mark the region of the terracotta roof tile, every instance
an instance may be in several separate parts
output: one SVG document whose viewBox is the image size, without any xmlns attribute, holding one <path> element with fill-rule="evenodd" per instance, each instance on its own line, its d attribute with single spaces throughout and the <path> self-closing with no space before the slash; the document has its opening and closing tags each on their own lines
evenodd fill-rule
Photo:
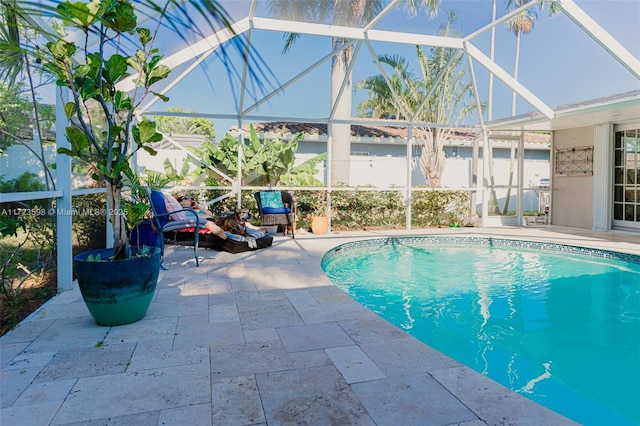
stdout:
<svg viewBox="0 0 640 426">
<path fill-rule="evenodd" d="M 257 132 L 278 133 L 285 128 L 285 134 L 296 134 L 301 132 L 307 135 L 327 135 L 327 124 L 321 123 L 305 123 L 276 121 L 278 122 L 255 123 L 254 127 Z M 351 124 L 351 135 L 361 137 L 384 138 L 407 138 L 407 129 L 403 127 L 373 125 Z M 480 134 L 472 129 L 459 128 L 453 130 L 450 139 L 461 141 L 474 141 Z M 526 132 L 525 135 L 525 141 L 529 143 L 535 143 L 546 144 L 550 143 L 550 135 Z M 495 131 L 491 133 L 501 136 L 511 136 L 518 137 L 520 132 L 499 131 Z M 229 131 L 237 132 L 237 126 L 233 126 Z M 244 125 L 243 129 L 248 131 L 249 125 Z M 415 130 L 419 135 L 420 130 Z"/>
</svg>

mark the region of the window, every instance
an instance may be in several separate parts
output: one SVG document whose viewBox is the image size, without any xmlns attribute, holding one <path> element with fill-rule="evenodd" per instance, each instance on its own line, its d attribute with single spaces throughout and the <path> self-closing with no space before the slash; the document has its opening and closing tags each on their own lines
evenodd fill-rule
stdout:
<svg viewBox="0 0 640 426">
<path fill-rule="evenodd" d="M 640 227 L 640 129 L 631 129 L 615 132 L 614 155 L 613 198 L 613 216 L 614 224 L 625 226 Z"/>
</svg>

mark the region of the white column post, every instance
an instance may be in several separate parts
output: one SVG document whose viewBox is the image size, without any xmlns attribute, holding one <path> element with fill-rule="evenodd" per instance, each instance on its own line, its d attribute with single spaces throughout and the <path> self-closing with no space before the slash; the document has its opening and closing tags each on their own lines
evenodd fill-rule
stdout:
<svg viewBox="0 0 640 426">
<path fill-rule="evenodd" d="M 332 183 L 331 180 L 333 164 L 332 158 L 333 144 L 333 138 L 331 130 L 331 119 L 327 124 L 327 143 L 326 147 L 327 151 L 326 164 L 325 182 L 327 190 L 327 203 L 328 225 L 328 232 L 331 233 L 331 225 L 332 221 L 331 212 L 332 203 L 331 196 Z"/>
<path fill-rule="evenodd" d="M 237 160 L 238 170 L 236 178 L 238 180 L 232 185 L 237 191 L 237 208 L 241 210 L 242 198 L 242 164 L 244 141 L 244 137 L 242 125 L 242 118 L 238 117 L 238 155 Z"/>
<path fill-rule="evenodd" d="M 407 159 L 406 164 L 407 168 L 406 181 L 406 201 L 407 205 L 406 212 L 406 229 L 409 230 L 411 229 L 412 214 L 412 183 L 411 179 L 412 173 L 411 167 L 412 163 L 412 147 L 413 137 L 412 133 L 413 127 L 410 123 L 407 129 Z"/>
<path fill-rule="evenodd" d="M 521 131 L 518 143 L 518 152 L 517 165 L 518 169 L 517 182 L 518 187 L 517 190 L 517 226 L 523 226 L 524 218 L 523 219 L 524 183 L 524 147 L 525 133 L 523 129 Z"/>
<path fill-rule="evenodd" d="M 482 159 L 483 163 L 482 174 L 482 210 L 481 208 L 482 215 L 481 226 L 485 228 L 488 224 L 490 190 L 489 186 L 489 162 L 491 161 L 490 156 L 489 139 L 487 131 L 484 127 L 482 133 L 483 146 L 482 147 Z"/>
<path fill-rule="evenodd" d="M 611 230 L 612 193 L 613 145 L 614 136 L 612 123 L 595 124 L 594 131 L 593 172 L 593 219 L 592 228 L 595 230 Z"/>
<path fill-rule="evenodd" d="M 56 214 L 57 254 L 57 287 L 58 293 L 72 289 L 73 274 L 72 235 L 72 214 Z M 64 155 L 56 155 L 56 188 L 62 192 L 62 196 L 56 199 L 56 210 L 62 212 L 71 212 L 72 206 L 71 183 L 71 157 Z M 65 131 L 67 120 L 64 110 L 64 106 L 70 96 L 66 88 L 59 88 L 60 97 L 56 97 L 56 148 L 70 148 Z"/>
</svg>

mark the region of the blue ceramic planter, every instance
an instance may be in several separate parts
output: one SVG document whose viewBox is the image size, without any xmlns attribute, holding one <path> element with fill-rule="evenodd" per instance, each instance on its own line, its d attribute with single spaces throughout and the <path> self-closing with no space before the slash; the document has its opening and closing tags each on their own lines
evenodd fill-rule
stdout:
<svg viewBox="0 0 640 426">
<path fill-rule="evenodd" d="M 160 248 L 151 247 L 149 256 L 139 256 L 117 261 L 107 260 L 113 253 L 112 249 L 95 250 L 79 254 L 74 257 L 74 269 L 84 301 L 95 321 L 101 325 L 112 326 L 128 324 L 140 320 L 145 316 L 155 292 L 161 261 Z M 100 255 L 101 261 L 89 261 L 85 260 L 91 255 L 95 256 Z"/>
</svg>

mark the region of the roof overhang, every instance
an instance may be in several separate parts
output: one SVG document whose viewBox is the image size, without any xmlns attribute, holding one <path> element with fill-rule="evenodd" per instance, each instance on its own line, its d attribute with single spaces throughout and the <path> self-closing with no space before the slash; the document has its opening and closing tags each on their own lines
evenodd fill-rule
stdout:
<svg viewBox="0 0 640 426">
<path fill-rule="evenodd" d="M 502 120 L 496 120 L 486 123 L 487 130 L 542 130 L 551 131 L 591 126 L 603 123 L 615 123 L 619 124 L 636 121 L 640 121 L 640 90 L 638 90 L 604 98 L 600 98 L 562 106 L 556 108 L 554 117 L 548 118 L 537 112 L 518 116 Z"/>
</svg>

